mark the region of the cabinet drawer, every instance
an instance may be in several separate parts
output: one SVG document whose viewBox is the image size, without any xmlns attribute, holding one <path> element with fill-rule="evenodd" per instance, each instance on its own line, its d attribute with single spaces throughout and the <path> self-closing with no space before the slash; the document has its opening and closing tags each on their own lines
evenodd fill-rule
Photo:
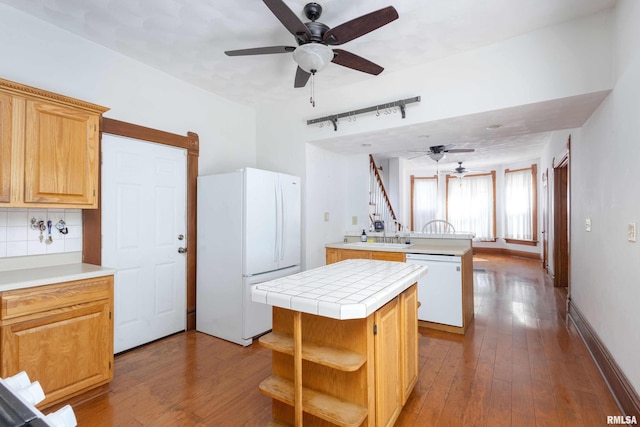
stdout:
<svg viewBox="0 0 640 427">
<path fill-rule="evenodd" d="M 405 262 L 405 253 L 401 252 L 391 252 L 375 251 L 371 251 L 371 259 L 378 260 L 388 261 Z"/>
<path fill-rule="evenodd" d="M 75 281 L 4 292 L 0 298 L 0 320 L 6 320 L 71 306 L 77 304 L 111 298 L 112 292 L 113 276 L 102 277 Z"/>
</svg>

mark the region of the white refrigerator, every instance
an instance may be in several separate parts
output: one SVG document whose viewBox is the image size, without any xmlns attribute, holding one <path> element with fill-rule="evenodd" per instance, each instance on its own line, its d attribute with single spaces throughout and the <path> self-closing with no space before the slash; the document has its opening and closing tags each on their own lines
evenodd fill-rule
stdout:
<svg viewBox="0 0 640 427">
<path fill-rule="evenodd" d="M 271 329 L 271 306 L 253 302 L 249 293 L 253 285 L 299 272 L 301 255 L 301 185 L 299 177 L 251 168 L 246 168 L 235 172 L 198 177 L 198 196 L 197 217 L 198 224 L 197 247 L 196 330 L 245 346 L 251 344 L 253 338 Z"/>
</svg>

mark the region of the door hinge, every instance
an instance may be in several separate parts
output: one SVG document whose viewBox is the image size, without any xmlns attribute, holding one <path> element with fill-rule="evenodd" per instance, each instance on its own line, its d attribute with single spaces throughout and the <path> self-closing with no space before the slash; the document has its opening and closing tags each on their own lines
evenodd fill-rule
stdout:
<svg viewBox="0 0 640 427">
<path fill-rule="evenodd" d="M 377 324 L 374 324 L 373 327 L 373 331 L 374 335 L 377 335 Z"/>
</svg>

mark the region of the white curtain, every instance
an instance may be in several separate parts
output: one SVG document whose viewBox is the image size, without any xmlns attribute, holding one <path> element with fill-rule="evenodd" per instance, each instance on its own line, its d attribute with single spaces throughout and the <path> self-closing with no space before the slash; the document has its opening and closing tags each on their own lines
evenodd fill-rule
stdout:
<svg viewBox="0 0 640 427">
<path fill-rule="evenodd" d="M 528 169 L 519 171 L 509 172 L 505 173 L 505 238 L 524 240 L 533 240 L 532 220 L 533 204 L 532 170 Z"/>
<path fill-rule="evenodd" d="M 494 229 L 494 212 L 493 175 L 480 175 L 478 176 L 466 176 L 462 178 L 448 178 L 447 193 L 447 220 L 455 227 L 456 231 L 475 233 L 475 240 L 489 240 L 495 238 Z"/>
<path fill-rule="evenodd" d="M 414 190 L 412 212 L 413 216 L 413 225 L 414 231 L 421 231 L 425 223 L 432 220 L 437 219 L 437 178 L 415 178 L 414 181 L 413 192 Z"/>
</svg>

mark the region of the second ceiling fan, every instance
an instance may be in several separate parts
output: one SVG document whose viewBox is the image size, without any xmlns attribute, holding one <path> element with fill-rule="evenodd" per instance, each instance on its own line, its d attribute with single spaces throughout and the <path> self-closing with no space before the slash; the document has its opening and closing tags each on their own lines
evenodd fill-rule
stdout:
<svg viewBox="0 0 640 427">
<path fill-rule="evenodd" d="M 288 53 L 293 53 L 293 57 L 298 65 L 295 76 L 294 87 L 299 88 L 305 86 L 312 75 L 326 67 L 330 61 L 342 66 L 373 75 L 378 75 L 383 71 L 383 67 L 357 55 L 342 49 L 333 49 L 329 46 L 341 45 L 362 36 L 391 22 L 399 17 L 394 7 L 390 6 L 359 17 L 332 28 L 318 21 L 322 11 L 321 5 L 317 3 L 308 3 L 304 8 L 304 14 L 311 22 L 303 23 L 293 11 L 281 0 L 263 0 L 265 4 L 295 38 L 298 47 L 290 46 L 273 46 L 225 51 L 227 56 L 237 56 Z"/>
<path fill-rule="evenodd" d="M 418 153 L 423 153 L 411 158 L 409 160 L 426 155 L 430 157 L 433 161 L 439 162 L 448 153 L 467 153 L 474 152 L 474 149 L 455 149 L 453 144 L 447 145 L 440 145 L 430 146 L 428 151 L 415 151 Z"/>
<path fill-rule="evenodd" d="M 443 174 L 450 175 L 461 179 L 465 176 L 471 174 L 477 174 L 486 173 L 482 171 L 469 170 L 462 166 L 463 161 L 460 161 L 456 163 L 458 163 L 458 167 L 450 171 L 441 171 L 438 173 Z"/>
</svg>

